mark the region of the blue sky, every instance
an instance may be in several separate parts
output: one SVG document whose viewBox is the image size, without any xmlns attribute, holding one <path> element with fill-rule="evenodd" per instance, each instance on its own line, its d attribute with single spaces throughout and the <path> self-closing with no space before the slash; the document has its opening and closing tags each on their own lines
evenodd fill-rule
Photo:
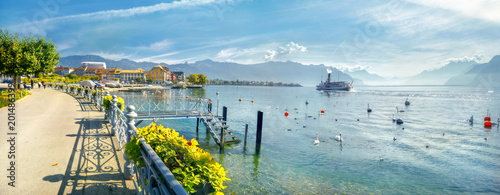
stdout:
<svg viewBox="0 0 500 195">
<path fill-rule="evenodd" d="M 500 2 L 491 0 L 453 0 L 433 1 L 413 0 L 381 1 L 331 1 L 311 0 L 307 1 L 249 0 L 181 0 L 177 1 L 139 0 L 78 1 L 74 0 L 36 0 L 32 1 L 0 1 L 0 28 L 23 35 L 32 34 L 45 36 L 55 42 L 62 56 L 93 54 L 116 60 L 125 58 L 138 61 L 162 62 L 171 64 L 197 61 L 207 59 L 236 62 L 246 64 L 274 61 L 294 61 L 306 64 L 320 64 L 347 69 L 362 69 L 385 76 L 410 76 L 425 70 L 440 67 L 452 60 L 474 60 L 485 63 L 494 56 L 500 54 Z"/>
</svg>

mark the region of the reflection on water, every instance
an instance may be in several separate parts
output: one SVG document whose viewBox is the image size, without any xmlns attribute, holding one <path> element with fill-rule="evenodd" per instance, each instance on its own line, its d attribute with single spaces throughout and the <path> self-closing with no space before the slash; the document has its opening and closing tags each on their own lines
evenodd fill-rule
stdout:
<svg viewBox="0 0 500 195">
<path fill-rule="evenodd" d="M 228 124 L 239 139 L 244 139 L 245 124 L 249 123 L 247 147 L 243 147 L 243 143 L 226 146 L 222 153 L 209 134 L 205 136 L 196 134 L 196 119 L 170 120 L 161 120 L 157 122 L 177 130 L 188 139 L 197 138 L 201 148 L 209 152 L 224 166 L 231 181 L 225 183 L 228 187 L 226 193 L 235 192 L 239 194 L 332 194 L 336 193 L 359 194 L 411 194 L 415 193 L 430 194 L 482 193 L 491 194 L 500 194 L 500 140 L 498 126 L 486 130 L 482 124 L 486 109 L 490 109 L 492 118 L 500 117 L 500 93 L 486 90 L 455 87 L 374 87 L 358 88 L 349 92 L 321 92 L 311 88 L 253 87 L 229 86 L 209 86 L 204 89 L 168 90 L 169 95 L 220 99 L 220 107 L 228 105 Z M 265 113 L 261 148 L 260 153 L 254 152 L 257 114 L 260 109 Z M 404 124 L 398 125 L 392 122 L 393 114 L 404 119 Z M 472 115 L 478 119 L 472 126 L 466 121 Z M 342 132 L 343 142 L 339 143 L 334 137 Z M 404 103 L 408 95 L 412 105 L 404 107 Z M 315 147 L 316 132 L 319 133 L 320 144 Z M 373 111 L 367 114 L 367 106 L 368 102 Z M 396 107 L 404 108 L 405 112 L 396 112 Z M 284 117 L 284 109 L 288 109 L 290 116 Z M 201 124 L 199 134 L 203 134 L 204 129 Z M 319 114 L 319 110 L 325 110 L 325 114 Z"/>
</svg>

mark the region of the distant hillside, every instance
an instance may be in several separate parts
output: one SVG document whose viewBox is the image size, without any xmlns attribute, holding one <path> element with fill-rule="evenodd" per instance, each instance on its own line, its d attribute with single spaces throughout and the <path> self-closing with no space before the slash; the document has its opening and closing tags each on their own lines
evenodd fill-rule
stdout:
<svg viewBox="0 0 500 195">
<path fill-rule="evenodd" d="M 366 84 L 370 85 L 374 85 L 387 84 L 388 80 L 388 79 L 379 75 L 370 73 L 365 70 L 359 70 L 350 72 L 346 73 L 348 74 L 352 77 L 357 80 L 361 80 Z"/>
<path fill-rule="evenodd" d="M 339 80 L 338 75 L 342 81 L 350 81 L 354 80 L 352 77 L 334 68 L 323 65 L 302 65 L 304 64 L 289 61 L 287 62 L 275 62 L 273 61 L 264 63 L 248 65 L 226 62 L 217 62 L 209 60 L 198 61 L 194 63 L 189 63 L 169 65 L 165 63 L 137 62 L 125 59 L 118 61 L 106 59 L 95 55 L 76 55 L 64 57 L 59 60 L 59 65 L 66 67 L 79 67 L 82 61 L 88 61 L 105 62 L 108 68 L 116 67 L 123 69 L 135 69 L 140 68 L 149 70 L 156 65 L 160 64 L 165 65 L 172 71 L 184 71 L 187 75 L 195 73 L 201 73 L 205 75 L 210 79 L 231 80 L 264 81 L 268 81 L 288 83 L 297 83 L 306 86 L 312 86 L 317 84 L 322 80 L 326 80 L 327 76 L 327 69 L 332 70 L 332 80 Z M 361 80 L 356 79 L 354 85 L 364 85 Z"/>
<path fill-rule="evenodd" d="M 249 65 L 245 65 L 227 62 L 215 62 L 211 60 L 204 60 L 193 63 L 172 65 L 167 65 L 170 69 L 175 71 L 180 70 L 184 71 L 188 74 L 195 73 L 203 73 L 210 79 L 233 80 L 262 81 L 267 81 L 291 83 L 298 83 L 302 85 L 310 86 L 318 84 L 322 79 L 326 81 L 327 75 L 326 71 L 328 68 L 332 70 L 332 79 L 338 80 L 337 76 L 340 76 L 340 80 L 349 81 L 353 81 L 352 77 L 334 68 L 328 67 L 324 65 L 305 65 L 294 62 L 271 62 Z M 360 80 L 359 82 L 355 82 L 355 84 L 361 84 Z"/>
<path fill-rule="evenodd" d="M 440 68 L 432 70 L 426 70 L 419 74 L 411 78 L 406 84 L 415 85 L 442 85 L 446 82 L 451 78 L 458 75 L 462 74 L 469 70 L 478 63 L 474 61 L 464 61 L 466 62 L 458 61 L 453 61 Z"/>
<path fill-rule="evenodd" d="M 444 84 L 449 85 L 469 85 L 473 86 L 492 87 L 500 87 L 500 54 L 492 58 L 488 63 L 480 64 L 475 65 L 468 71 L 460 75 L 451 78 Z"/>
</svg>

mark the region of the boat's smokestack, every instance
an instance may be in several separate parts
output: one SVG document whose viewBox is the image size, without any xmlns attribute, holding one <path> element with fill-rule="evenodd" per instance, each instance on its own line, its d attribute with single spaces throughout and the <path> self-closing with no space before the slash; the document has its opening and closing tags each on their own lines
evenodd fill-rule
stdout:
<svg viewBox="0 0 500 195">
<path fill-rule="evenodd" d="M 327 82 L 330 82 L 330 74 L 332 73 L 328 73 L 328 78 Z"/>
</svg>

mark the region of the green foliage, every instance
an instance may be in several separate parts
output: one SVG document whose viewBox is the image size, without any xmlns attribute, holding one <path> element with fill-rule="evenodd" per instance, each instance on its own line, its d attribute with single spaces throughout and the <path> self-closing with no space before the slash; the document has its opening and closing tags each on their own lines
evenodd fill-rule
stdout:
<svg viewBox="0 0 500 195">
<path fill-rule="evenodd" d="M 114 98 L 110 95 L 108 95 L 104 97 L 102 106 L 104 107 L 106 111 L 108 111 L 111 105 L 111 100 Z M 124 103 L 124 99 L 120 97 L 117 97 L 118 101 L 117 100 L 117 105 L 123 113 L 125 105 Z"/>
<path fill-rule="evenodd" d="M 26 36 L 21 39 L 18 34 L 11 35 L 7 30 L 0 30 L 0 73 L 14 76 L 14 82 L 17 83 L 18 76 L 21 75 L 47 73 L 53 72 L 54 66 L 58 64 L 60 56 L 57 52 L 55 44 L 51 41 L 43 37 Z"/>
<path fill-rule="evenodd" d="M 208 80 L 206 76 L 202 74 L 191 74 L 187 77 L 186 78 L 189 83 L 203 85 L 208 83 Z"/>
<path fill-rule="evenodd" d="M 142 78 L 138 77 L 135 79 L 137 83 L 141 83 L 142 82 Z"/>
<path fill-rule="evenodd" d="M 137 130 L 139 137 L 133 137 L 129 143 L 127 143 L 125 152 L 131 160 L 137 163 L 139 167 L 143 166 L 140 151 L 141 146 L 140 139 L 144 138 L 147 143 L 153 148 L 156 153 L 174 175 L 174 176 L 184 187 L 187 192 L 192 193 L 196 192 L 196 188 L 203 186 L 207 182 L 211 183 L 217 194 L 221 194 L 221 191 L 227 186 L 223 186 L 223 181 L 229 181 L 230 179 L 226 177 L 226 172 L 223 167 L 212 158 L 209 152 L 205 152 L 202 148 L 197 147 L 198 143 L 196 139 L 186 140 L 183 136 L 179 136 L 179 133 L 172 129 L 162 127 L 152 123 L 151 125 Z"/>
<path fill-rule="evenodd" d="M 9 102 L 10 104 L 9 98 L 9 94 L 11 94 L 8 89 L 6 89 L 0 92 L 0 108 L 8 106 Z M 15 93 L 15 99 L 16 101 L 28 95 L 32 95 L 31 94 L 28 90 L 24 90 L 25 89 L 21 90 L 16 90 Z"/>
</svg>

